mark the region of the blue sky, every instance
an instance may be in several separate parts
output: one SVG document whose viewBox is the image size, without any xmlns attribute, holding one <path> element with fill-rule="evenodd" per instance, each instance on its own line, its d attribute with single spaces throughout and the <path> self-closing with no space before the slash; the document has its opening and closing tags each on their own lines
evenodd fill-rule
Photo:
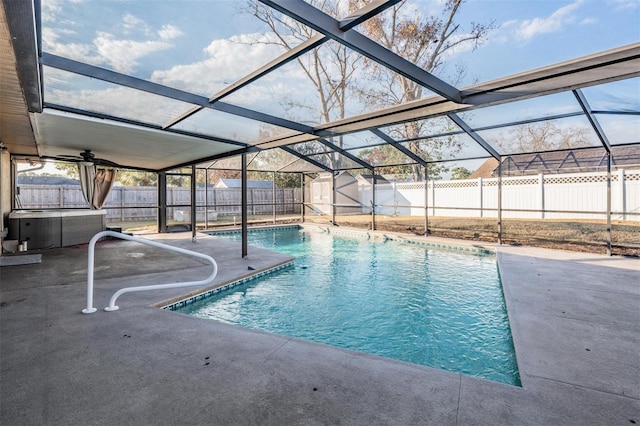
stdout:
<svg viewBox="0 0 640 426">
<path fill-rule="evenodd" d="M 42 0 L 43 34 L 43 51 L 89 63 L 207 96 L 211 95 L 282 53 L 279 48 L 266 44 L 249 45 L 250 40 L 265 40 L 265 27 L 251 16 L 238 12 L 244 1 L 211 0 Z M 494 23 L 486 41 L 475 50 L 463 46 L 445 60 L 446 66 L 436 75 L 448 81 L 456 66 L 464 66 L 467 75 L 458 87 L 511 75 L 640 41 L 640 0 L 468 0 L 462 6 L 457 20 L 463 31 L 468 31 L 472 22 Z M 130 89 L 119 88 L 86 79 L 73 79 L 57 71 L 45 70 L 45 98 L 56 100 L 56 95 L 80 106 L 88 106 L 92 102 L 106 112 L 114 107 L 129 108 L 132 119 L 149 110 L 150 95 L 132 95 Z M 277 71 L 276 78 L 267 78 L 233 95 L 228 101 L 281 116 L 285 115 L 282 105 L 286 98 L 313 99 L 315 91 L 294 63 Z M 249 126 L 238 119 L 235 131 L 228 116 L 208 113 L 183 124 L 188 131 L 202 129 L 206 122 L 216 123 L 215 129 L 228 128 L 229 133 L 217 136 L 234 137 Z M 639 110 L 640 86 L 637 78 L 629 84 L 618 86 L 616 93 L 608 94 L 609 101 L 635 110 Z M 161 124 L 189 107 L 176 101 L 156 103 L 153 120 Z M 427 14 L 441 9 L 443 0 L 413 0 L 408 6 Z M 256 136 L 245 134 L 249 140 Z"/>
<path fill-rule="evenodd" d="M 640 0 L 590 0 L 564 1 L 555 0 L 513 1 L 477 0 L 467 2 L 465 12 L 479 21 L 494 19 L 499 27 L 489 35 L 488 41 L 475 52 L 464 59 L 470 71 L 476 71 L 480 82 L 552 64 L 633 43 L 640 41 Z"/>
<path fill-rule="evenodd" d="M 258 22 L 237 11 L 244 1 L 210 0 L 134 0 L 42 0 L 44 26 L 43 43 L 46 51 L 97 62 L 103 66 L 149 78 L 153 71 L 169 71 L 172 67 L 193 65 L 211 58 L 213 46 L 220 61 L 230 57 L 237 61 L 239 52 L 237 43 L 228 43 L 233 39 L 265 30 Z M 450 62 L 466 65 L 470 80 L 483 81 L 640 41 L 640 0 L 537 0 L 532 1 L 504 0 L 468 0 L 461 8 L 458 21 L 464 29 L 471 22 L 493 22 L 496 28 L 490 32 L 486 42 L 473 52 L 461 51 Z M 415 7 L 426 13 L 439 9 L 439 1 L 415 0 Z M 251 66 L 269 57 L 268 51 L 252 55 Z"/>
</svg>

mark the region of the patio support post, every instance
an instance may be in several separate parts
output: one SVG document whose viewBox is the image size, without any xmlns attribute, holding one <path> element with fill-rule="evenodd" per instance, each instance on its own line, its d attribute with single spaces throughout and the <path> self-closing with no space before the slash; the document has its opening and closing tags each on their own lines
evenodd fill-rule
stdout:
<svg viewBox="0 0 640 426">
<path fill-rule="evenodd" d="M 204 194 L 205 200 L 204 199 L 205 209 L 205 228 L 207 229 L 209 228 L 208 217 L 209 206 L 208 197 L 208 173 L 209 169 L 207 167 L 205 170 L 205 190 Z"/>
<path fill-rule="evenodd" d="M 4 211 L 3 213 L 4 203 L 3 190 L 4 184 L 2 176 L 4 176 L 2 172 L 3 157 L 6 155 L 9 155 L 8 150 L 1 146 L 0 149 L 0 256 L 2 256 L 2 246 L 5 236 L 4 238 L 5 233 L 4 232 L 5 228 L 4 223 Z"/>
<path fill-rule="evenodd" d="M 241 157 L 241 227 L 242 253 L 242 258 L 246 258 L 248 254 L 247 233 L 248 235 L 247 222 L 248 219 L 247 214 L 247 162 L 246 153 L 243 153 Z"/>
<path fill-rule="evenodd" d="M 375 168 L 373 168 L 372 171 L 372 225 L 372 231 L 376 231 L 376 215 L 375 211 L 376 203 L 376 181 Z"/>
<path fill-rule="evenodd" d="M 607 255 L 612 257 L 612 231 L 611 216 L 612 204 L 611 181 L 611 152 L 607 149 L 607 202 L 606 200 L 607 210 L 606 220 L 607 222 L 606 226 L 607 232 Z"/>
<path fill-rule="evenodd" d="M 424 166 L 424 174 L 425 178 L 424 187 L 424 200 L 425 204 L 424 211 L 424 236 L 427 237 L 428 235 L 428 224 L 429 226 L 428 217 L 428 187 L 429 177 L 428 164 Z"/>
<path fill-rule="evenodd" d="M 335 202 L 336 198 L 335 171 L 331 172 L 332 177 L 331 184 L 332 182 L 331 201 L 331 218 L 332 216 L 331 222 L 332 226 L 336 226 L 336 207 Z"/>
<path fill-rule="evenodd" d="M 196 194 L 197 187 L 196 178 L 196 167 L 194 163 L 191 167 L 191 207 L 190 205 L 191 219 L 192 242 L 196 242 L 196 226 L 197 220 L 196 213 L 197 215 L 196 202 L 197 199 Z M 205 216 L 206 214 L 206 208 L 205 210 Z"/>
<path fill-rule="evenodd" d="M 574 89 L 573 93 L 581 107 L 581 108 L 595 133 L 606 151 L 607 161 L 607 193 L 606 206 L 607 210 L 606 214 L 607 250 L 607 255 L 612 256 L 612 245 L 611 212 L 612 208 L 611 201 L 611 152 L 612 146 L 606 134 L 602 128 L 598 120 L 581 89 Z"/>
<path fill-rule="evenodd" d="M 502 156 L 499 157 L 498 174 L 498 191 L 497 222 L 497 230 L 498 244 L 502 246 Z"/>
<path fill-rule="evenodd" d="M 167 195 L 166 176 L 166 172 L 159 172 L 157 182 L 157 201 L 158 199 L 157 215 L 158 233 L 167 233 L 167 222 L 166 218 L 167 210 Z"/>
<path fill-rule="evenodd" d="M 304 173 L 300 173 L 300 177 L 301 185 L 300 187 L 301 191 L 301 220 L 303 224 L 305 220 L 305 177 Z"/>
<path fill-rule="evenodd" d="M 273 221 L 274 226 L 276 223 L 276 175 L 276 171 L 272 172 L 272 201 Z"/>
</svg>

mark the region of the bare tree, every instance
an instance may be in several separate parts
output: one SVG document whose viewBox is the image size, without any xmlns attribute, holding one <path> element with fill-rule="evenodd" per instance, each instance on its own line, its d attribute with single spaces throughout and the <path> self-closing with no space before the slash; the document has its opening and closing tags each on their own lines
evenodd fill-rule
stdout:
<svg viewBox="0 0 640 426">
<path fill-rule="evenodd" d="M 540 123 L 530 123 L 519 125 L 510 129 L 504 133 L 500 133 L 496 139 L 496 144 L 500 151 L 507 154 L 527 153 L 540 152 L 554 150 L 568 149 L 593 145 L 589 128 L 585 126 L 575 126 L 564 128 L 560 127 L 555 120 L 548 120 Z"/>
<path fill-rule="evenodd" d="M 318 102 L 315 111 L 320 122 L 328 122 L 346 117 L 347 100 L 357 98 L 369 108 L 394 105 L 422 98 L 425 88 L 412 80 L 405 78 L 333 41 L 329 41 L 296 60 L 317 92 Z M 393 6 L 388 10 L 366 21 L 358 29 L 385 47 L 430 72 L 442 68 L 448 55 L 457 48 L 471 44 L 474 49 L 484 38 L 493 24 L 486 25 L 471 23 L 467 33 L 455 20 L 463 0 L 447 0 L 438 16 L 426 16 L 418 10 L 410 10 L 411 3 L 405 0 Z M 260 39 L 254 43 L 273 43 L 288 49 L 314 35 L 314 31 L 302 24 L 279 13 L 255 0 L 250 0 L 243 11 L 251 14 L 266 24 L 274 36 Z M 409 149 L 427 160 L 437 160 L 443 150 L 460 150 L 460 145 L 454 138 L 427 142 L 420 139 L 426 120 L 395 126 L 394 131 L 399 139 L 409 139 Z M 309 0 L 312 5 L 333 16 L 343 16 L 366 5 L 370 0 Z M 295 109 L 314 110 L 312 106 L 289 100 L 287 106 L 291 119 L 295 119 Z M 326 150 L 320 143 L 309 143 L 305 153 L 322 152 Z M 340 167 L 339 156 L 327 154 L 330 168 L 336 169 Z M 412 168 L 415 180 L 422 180 L 422 167 L 415 164 Z M 341 147 L 343 139 L 335 138 L 332 142 Z M 461 79 L 464 69 L 456 69 L 457 76 Z M 443 171 L 442 166 L 434 167 L 434 171 Z"/>
<path fill-rule="evenodd" d="M 287 105 L 293 108 L 314 109 L 320 122 L 327 122 L 345 117 L 345 104 L 350 81 L 357 67 L 358 60 L 352 56 L 345 46 L 336 42 L 328 41 L 319 48 L 313 49 L 310 53 L 297 58 L 297 62 L 317 91 L 319 103 L 316 109 L 311 105 L 304 105 L 292 100 Z M 314 30 L 299 22 L 287 17 L 255 0 L 250 0 L 244 11 L 250 13 L 258 19 L 266 24 L 275 37 L 264 38 L 254 43 L 266 43 L 278 45 L 288 50 L 305 41 L 316 34 Z M 329 14 L 338 14 L 338 1 L 312 0 L 311 4 Z"/>
<path fill-rule="evenodd" d="M 317 122 L 324 123 L 339 119 L 345 118 L 347 102 L 352 79 L 357 69 L 360 58 L 352 54 L 347 47 L 334 41 L 326 41 L 323 45 L 296 59 L 304 73 L 315 89 L 318 101 L 316 105 L 303 104 L 299 101 L 291 99 L 286 102 L 285 107 L 291 119 L 301 119 L 297 115 L 297 110 L 311 111 Z M 253 43 L 266 43 L 278 45 L 288 50 L 315 35 L 315 31 L 301 23 L 287 17 L 255 0 L 250 0 L 243 11 L 251 14 L 266 24 L 275 37 L 267 37 Z M 312 5 L 334 16 L 339 13 L 339 0 L 310 0 Z M 321 152 L 325 150 L 321 144 L 311 143 L 304 151 L 313 152 Z M 331 154 L 328 158 L 330 168 L 339 168 L 339 158 Z M 341 147 L 342 142 L 341 138 L 331 141 Z"/>
<path fill-rule="evenodd" d="M 466 31 L 456 19 L 462 5 L 463 0 L 446 0 L 438 15 L 427 16 L 416 10 L 410 10 L 410 2 L 403 0 L 385 12 L 374 17 L 365 22 L 362 27 L 365 34 L 393 52 L 431 73 L 443 69 L 447 58 L 458 48 L 476 48 L 486 37 L 493 24 L 470 23 L 470 27 Z M 426 91 L 423 86 L 368 59 L 365 64 L 370 80 L 377 82 L 360 88 L 361 95 L 369 104 L 381 107 L 414 101 L 423 97 Z M 460 150 L 461 146 L 455 138 L 441 139 L 435 142 L 420 138 L 427 126 L 432 125 L 433 121 L 419 120 L 393 127 L 394 136 L 400 139 L 407 139 L 409 149 L 428 161 L 437 160 L 443 150 L 455 152 Z M 454 85 L 460 81 L 465 72 L 464 67 L 457 67 L 454 71 Z M 414 180 L 422 180 L 422 167 L 416 164 L 412 167 Z M 367 0 L 359 0 L 357 5 L 364 5 Z M 440 129 L 441 132 L 452 129 Z"/>
</svg>

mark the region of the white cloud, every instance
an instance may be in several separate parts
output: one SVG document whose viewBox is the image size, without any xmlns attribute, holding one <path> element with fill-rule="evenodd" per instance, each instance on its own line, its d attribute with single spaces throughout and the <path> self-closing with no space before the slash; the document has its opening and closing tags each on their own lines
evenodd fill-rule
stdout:
<svg viewBox="0 0 640 426">
<path fill-rule="evenodd" d="M 116 71 L 129 74 L 136 68 L 139 59 L 156 52 L 170 48 L 172 44 L 162 41 L 149 40 L 145 41 L 123 40 L 117 39 L 109 33 L 99 32 L 93 42 L 99 56 Z"/>
<path fill-rule="evenodd" d="M 62 9 L 59 0 L 49 0 L 42 3 L 41 8 L 41 18 L 42 22 L 47 23 L 51 23 L 56 21 L 56 16 L 60 13 Z"/>
<path fill-rule="evenodd" d="M 46 52 L 62 56 L 79 61 L 87 62 L 96 65 L 100 65 L 102 62 L 92 58 L 92 46 L 90 45 L 79 43 L 63 43 L 59 41 L 61 35 L 67 33 L 73 33 L 69 30 L 55 30 L 49 27 L 43 27 L 42 32 L 43 48 Z"/>
<path fill-rule="evenodd" d="M 59 30 L 66 26 L 75 26 L 79 24 L 69 17 L 64 11 L 63 6 L 67 4 L 79 4 L 84 3 L 84 0 L 69 0 L 65 1 L 57 0 L 49 0 L 42 2 L 41 9 L 41 22 L 47 26 L 52 26 Z"/>
<path fill-rule="evenodd" d="M 637 132 L 638 128 L 631 119 L 626 119 L 613 115 L 611 115 L 604 120 L 604 124 L 601 119 L 601 123 L 605 129 L 608 139 L 614 143 L 625 143 L 634 142 L 638 140 Z"/>
<path fill-rule="evenodd" d="M 75 34 L 73 22 L 63 20 L 64 11 L 60 4 L 57 0 L 48 0 L 42 14 L 57 25 L 44 25 L 42 32 L 43 48 L 47 52 L 94 65 L 110 67 L 116 71 L 129 74 L 135 71 L 141 59 L 151 54 L 174 47 L 170 42 L 184 33 L 176 26 L 168 24 L 164 25 L 157 31 L 152 31 L 145 21 L 131 14 L 125 14 L 118 25 L 108 32 L 104 31 L 97 31 L 93 39 L 88 39 L 83 43 L 64 42 L 66 35 Z"/>
<path fill-rule="evenodd" d="M 212 95 L 224 87 L 236 81 L 257 68 L 265 64 L 283 52 L 282 48 L 267 43 L 249 44 L 250 41 L 259 40 L 259 35 L 247 34 L 224 39 L 213 40 L 203 51 L 208 57 L 204 60 L 189 64 L 177 65 L 169 69 L 154 71 L 150 80 L 163 84 L 199 93 L 208 96 Z"/>
<path fill-rule="evenodd" d="M 638 0 L 609 0 L 609 3 L 613 5 L 616 10 L 626 11 L 638 9 L 640 6 L 640 1 Z"/>
<path fill-rule="evenodd" d="M 89 107 L 97 112 L 110 113 L 117 111 L 116 115 L 149 123 L 163 124 L 185 111 L 188 106 L 179 102 L 161 102 L 153 95 L 132 90 L 124 87 L 92 88 L 75 85 L 73 80 L 68 80 L 68 76 L 63 76 L 59 83 L 47 91 L 48 102 L 58 103 L 82 109 Z M 55 83 L 58 77 L 47 72 L 45 83 Z M 149 108 L 150 104 L 154 104 L 154 108 Z"/>
<path fill-rule="evenodd" d="M 583 0 L 577 0 L 560 8 L 553 12 L 549 17 L 537 18 L 522 21 L 517 27 L 516 34 L 519 39 L 525 40 L 529 40 L 537 35 L 550 33 L 560 31 L 567 25 L 575 22 L 575 12 L 583 5 Z"/>
<path fill-rule="evenodd" d="M 183 35 L 183 32 L 176 26 L 168 24 L 170 25 L 163 25 L 161 29 L 158 32 L 158 34 L 162 40 L 168 41 L 179 37 Z"/>
<path fill-rule="evenodd" d="M 147 28 L 147 24 L 141 19 L 129 13 L 128 13 L 122 17 L 122 22 L 125 28 L 129 29 L 140 28 Z"/>
</svg>

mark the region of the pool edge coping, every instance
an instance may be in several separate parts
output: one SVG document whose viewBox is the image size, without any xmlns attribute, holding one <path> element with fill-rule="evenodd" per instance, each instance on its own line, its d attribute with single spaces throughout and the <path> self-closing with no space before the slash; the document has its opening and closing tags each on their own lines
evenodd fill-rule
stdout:
<svg viewBox="0 0 640 426">
<path fill-rule="evenodd" d="M 177 309 L 207 298 L 213 295 L 233 288 L 279 270 L 291 267 L 294 263 L 294 258 L 290 258 L 273 265 L 252 271 L 243 275 L 226 280 L 207 287 L 197 289 L 188 293 L 153 304 L 152 306 L 160 309 L 174 311 Z"/>
<path fill-rule="evenodd" d="M 496 255 L 497 251 L 494 247 L 482 244 L 472 243 L 462 240 L 455 240 L 455 243 L 447 243 L 440 241 L 428 241 L 426 236 L 412 235 L 394 232 L 365 230 L 357 228 L 348 228 L 318 225 L 314 224 L 302 224 L 298 226 L 302 229 L 314 229 L 329 233 L 333 233 L 337 235 L 347 235 L 360 237 L 364 235 L 378 240 L 387 241 L 392 241 L 411 244 L 418 244 L 433 248 L 490 255 Z"/>
</svg>

